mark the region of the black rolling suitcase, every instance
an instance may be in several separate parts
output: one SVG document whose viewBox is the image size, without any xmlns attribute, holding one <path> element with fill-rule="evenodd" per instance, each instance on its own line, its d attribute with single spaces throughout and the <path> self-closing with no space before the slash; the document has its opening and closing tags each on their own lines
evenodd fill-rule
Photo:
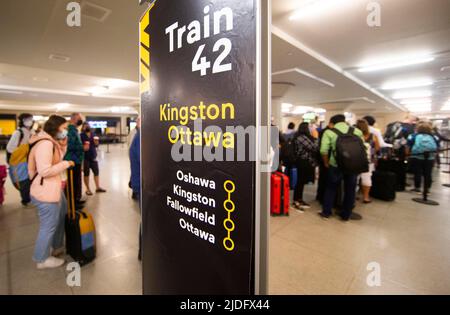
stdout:
<svg viewBox="0 0 450 315">
<path fill-rule="evenodd" d="M 73 176 L 73 170 L 69 169 L 68 172 L 68 176 L 66 188 L 68 208 L 68 211 L 65 222 L 66 242 L 66 250 L 69 255 L 82 266 L 87 264 L 95 259 L 96 255 L 95 225 L 92 216 L 84 210 L 80 211 L 76 211 L 75 206 Z"/>
<path fill-rule="evenodd" d="M 387 172 L 391 172 L 395 174 L 396 178 L 395 185 L 395 191 L 400 192 L 405 191 L 406 187 L 407 169 L 407 165 L 403 160 L 397 159 L 379 159 L 378 162 L 377 171 Z"/>
<path fill-rule="evenodd" d="M 385 201 L 394 201 L 396 198 L 396 179 L 397 177 L 395 173 L 391 172 L 379 171 L 374 171 L 372 177 L 372 187 L 370 193 L 371 197 Z"/>
</svg>

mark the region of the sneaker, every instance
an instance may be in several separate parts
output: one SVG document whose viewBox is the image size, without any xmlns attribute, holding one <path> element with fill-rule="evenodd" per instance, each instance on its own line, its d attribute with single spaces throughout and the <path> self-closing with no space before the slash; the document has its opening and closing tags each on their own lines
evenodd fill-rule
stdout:
<svg viewBox="0 0 450 315">
<path fill-rule="evenodd" d="M 322 219 L 327 220 L 331 217 L 328 215 L 326 215 L 321 212 L 318 213 L 318 214 Z"/>
<path fill-rule="evenodd" d="M 297 201 L 294 201 L 292 205 L 295 209 L 297 211 L 300 213 L 304 213 L 303 209 L 301 207 L 301 203 Z"/>
<path fill-rule="evenodd" d="M 300 201 L 300 207 L 303 209 L 309 209 L 312 207 L 307 203 L 302 201 L 301 203 Z"/>
<path fill-rule="evenodd" d="M 414 188 L 410 190 L 412 192 L 421 193 L 421 190 L 418 188 Z"/>
<path fill-rule="evenodd" d="M 45 261 L 41 263 L 37 263 L 37 269 L 41 270 L 46 269 L 51 269 L 61 267 L 66 262 L 62 259 L 56 258 L 57 257 L 50 256 L 50 257 L 45 260 Z"/>
<path fill-rule="evenodd" d="M 60 247 L 62 248 L 55 249 L 52 251 L 52 255 L 53 257 L 57 257 L 63 255 L 65 253 L 65 249 L 64 247 Z"/>
</svg>

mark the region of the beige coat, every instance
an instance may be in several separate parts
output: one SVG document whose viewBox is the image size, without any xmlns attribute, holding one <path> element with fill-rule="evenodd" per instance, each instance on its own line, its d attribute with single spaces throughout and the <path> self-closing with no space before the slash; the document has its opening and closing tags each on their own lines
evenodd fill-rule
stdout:
<svg viewBox="0 0 450 315">
<path fill-rule="evenodd" d="M 71 166 L 68 161 L 63 161 L 66 150 L 65 146 L 64 148 L 48 134 L 46 132 L 42 132 L 36 136 L 33 136 L 30 140 L 30 145 L 42 139 L 45 139 L 36 144 L 31 150 L 28 162 L 28 172 L 31 180 L 35 177 L 30 189 L 30 195 L 35 199 L 41 202 L 56 203 L 60 201 L 63 184 L 63 180 L 62 173 Z"/>
</svg>

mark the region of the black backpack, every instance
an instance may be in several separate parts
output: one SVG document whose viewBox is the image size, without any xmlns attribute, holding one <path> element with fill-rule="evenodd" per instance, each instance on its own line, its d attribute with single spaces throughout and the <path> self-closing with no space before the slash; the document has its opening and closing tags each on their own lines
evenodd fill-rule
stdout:
<svg viewBox="0 0 450 315">
<path fill-rule="evenodd" d="M 355 129 L 352 127 L 350 127 L 348 132 L 345 134 L 334 128 L 332 131 L 337 134 L 335 157 L 338 166 L 344 174 L 353 175 L 357 175 L 363 173 L 369 172 L 369 162 L 365 145 L 361 138 L 354 134 Z"/>
<path fill-rule="evenodd" d="M 295 164 L 297 160 L 297 156 L 296 141 L 295 142 L 296 137 L 292 137 L 284 143 L 281 148 L 281 153 L 282 159 L 285 165 L 287 166 L 291 166 Z"/>
</svg>

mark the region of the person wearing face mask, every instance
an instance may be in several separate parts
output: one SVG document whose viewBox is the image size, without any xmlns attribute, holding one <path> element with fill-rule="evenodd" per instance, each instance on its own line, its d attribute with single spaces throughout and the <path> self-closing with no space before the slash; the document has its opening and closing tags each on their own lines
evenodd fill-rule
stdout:
<svg viewBox="0 0 450 315">
<path fill-rule="evenodd" d="M 11 155 L 21 146 L 29 143 L 30 136 L 32 135 L 32 128 L 34 124 L 33 115 L 28 113 L 24 113 L 19 116 L 19 128 L 14 132 L 9 141 L 6 148 L 7 156 L 7 162 L 9 165 L 10 161 Z M 28 177 L 26 173 L 26 165 L 24 165 L 23 172 L 16 172 L 11 177 L 14 183 L 14 185 L 20 192 L 22 205 L 27 206 L 30 202 L 30 182 Z"/>
<path fill-rule="evenodd" d="M 83 144 L 84 152 L 85 152 L 83 169 L 84 173 L 84 181 L 86 189 L 86 194 L 90 196 L 94 195 L 90 189 L 89 179 L 91 169 L 94 174 L 94 180 L 96 187 L 96 193 L 104 193 L 107 191 L 100 187 L 99 180 L 99 167 L 97 159 L 97 144 L 95 140 L 90 126 L 88 123 L 84 123 L 82 128 L 81 139 Z"/>
<path fill-rule="evenodd" d="M 84 159 L 84 153 L 83 144 L 79 133 L 78 128 L 82 126 L 83 122 L 82 117 L 80 113 L 73 113 L 69 122 L 68 131 L 68 137 L 67 152 L 64 159 L 68 161 L 74 161 L 75 165 L 73 168 L 74 194 L 75 202 L 75 206 L 76 210 L 80 210 L 84 207 L 84 203 L 81 199 L 82 195 L 82 166 Z"/>
<path fill-rule="evenodd" d="M 63 243 L 64 239 L 64 228 L 65 216 L 67 212 L 67 203 L 65 195 L 63 191 L 64 183 L 62 174 L 69 168 L 76 164 L 72 161 L 64 161 L 63 158 L 66 152 L 68 140 L 68 124 L 65 118 L 53 114 L 45 124 L 42 132 L 30 139 L 30 151 L 28 167 L 28 172 L 31 179 L 31 187 L 30 192 L 33 204 L 37 207 L 40 222 L 39 231 L 35 246 L 33 259 L 37 264 L 38 269 L 58 268 L 64 264 L 64 260 L 56 257 L 64 253 Z"/>
</svg>

